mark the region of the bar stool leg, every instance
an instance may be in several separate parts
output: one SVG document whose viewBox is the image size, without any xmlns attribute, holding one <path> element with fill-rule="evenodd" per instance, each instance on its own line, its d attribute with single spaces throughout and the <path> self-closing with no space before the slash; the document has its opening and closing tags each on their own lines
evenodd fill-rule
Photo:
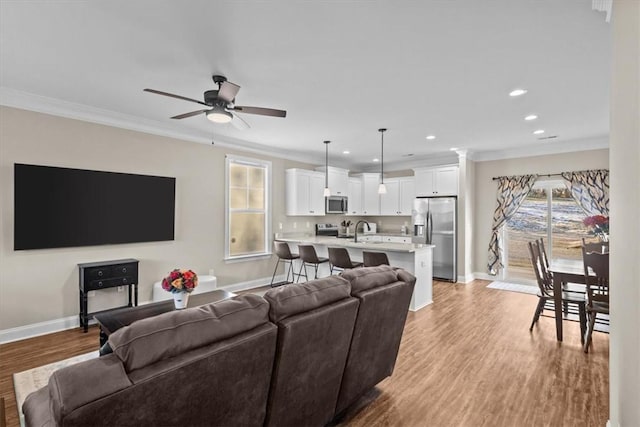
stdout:
<svg viewBox="0 0 640 427">
<path fill-rule="evenodd" d="M 274 270 L 271 281 L 270 286 L 273 286 L 273 281 L 274 281 L 278 266 L 279 266 L 280 258 L 278 258 L 276 265 L 274 269 Z"/>
</svg>

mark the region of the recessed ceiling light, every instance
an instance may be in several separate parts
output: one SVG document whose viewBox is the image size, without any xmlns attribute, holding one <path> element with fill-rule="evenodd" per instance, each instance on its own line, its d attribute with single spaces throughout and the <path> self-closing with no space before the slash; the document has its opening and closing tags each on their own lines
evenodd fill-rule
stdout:
<svg viewBox="0 0 640 427">
<path fill-rule="evenodd" d="M 430 140 L 434 140 L 436 137 L 433 135 L 429 135 L 425 137 L 427 138 L 425 139 Z"/>
<path fill-rule="evenodd" d="M 523 89 L 515 89 L 509 93 L 509 96 L 514 97 L 520 96 L 526 94 L 527 92 L 527 90 Z"/>
<path fill-rule="evenodd" d="M 537 115 L 533 114 L 531 115 L 529 115 L 524 118 L 524 120 L 529 121 L 535 120 L 539 117 Z"/>
<path fill-rule="evenodd" d="M 543 134 L 545 131 L 541 129 L 537 130 L 536 129 L 533 133 L 533 134 L 538 135 Z"/>
<path fill-rule="evenodd" d="M 374 158 L 373 161 L 374 162 L 379 162 L 379 159 L 378 158 Z"/>
<path fill-rule="evenodd" d="M 450 148 L 450 151 L 456 151 L 459 149 L 456 147 L 452 147 L 454 148 Z"/>
<path fill-rule="evenodd" d="M 350 154 L 350 151 L 346 150 L 342 152 L 344 153 L 342 154 L 348 155 L 346 154 Z"/>
</svg>

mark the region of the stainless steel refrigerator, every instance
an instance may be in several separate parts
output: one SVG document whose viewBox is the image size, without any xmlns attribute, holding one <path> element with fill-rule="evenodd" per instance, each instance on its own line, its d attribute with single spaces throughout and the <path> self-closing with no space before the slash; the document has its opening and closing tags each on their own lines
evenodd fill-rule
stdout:
<svg viewBox="0 0 640 427">
<path fill-rule="evenodd" d="M 457 283 L 457 197 L 453 196 L 446 197 L 422 197 L 414 199 L 412 214 L 413 243 L 431 244 L 436 246 L 433 250 L 433 277 Z"/>
</svg>

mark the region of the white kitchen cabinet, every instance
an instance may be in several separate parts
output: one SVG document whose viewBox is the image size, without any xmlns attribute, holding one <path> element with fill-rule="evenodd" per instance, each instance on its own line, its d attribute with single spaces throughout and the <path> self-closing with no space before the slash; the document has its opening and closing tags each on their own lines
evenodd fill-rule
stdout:
<svg viewBox="0 0 640 427">
<path fill-rule="evenodd" d="M 395 216 L 399 214 L 399 208 L 398 204 L 399 200 L 399 183 L 397 179 L 386 179 L 385 184 L 387 192 L 380 195 L 380 215 L 390 216 L 391 215 Z"/>
<path fill-rule="evenodd" d="M 458 191 L 458 166 L 445 166 L 447 167 L 425 168 L 414 169 L 415 175 L 415 190 L 416 196 L 448 196 L 457 195 Z"/>
<path fill-rule="evenodd" d="M 349 181 L 348 183 L 349 187 L 348 196 L 348 211 L 347 215 L 363 215 L 363 193 L 362 189 L 363 185 L 362 178 L 358 177 L 349 177 Z"/>
<path fill-rule="evenodd" d="M 411 215 L 413 207 L 413 202 L 416 196 L 415 191 L 415 177 L 408 177 L 406 178 L 399 178 L 399 211 L 400 211 L 399 215 Z"/>
<path fill-rule="evenodd" d="M 325 215 L 325 202 L 323 193 L 325 182 L 325 177 L 323 173 L 314 171 L 299 169 L 287 169 L 285 172 L 285 212 L 287 216 L 321 216 Z"/>
<path fill-rule="evenodd" d="M 348 196 L 349 190 L 349 179 L 348 170 L 329 166 L 327 169 L 328 171 L 328 183 L 330 191 L 332 196 Z M 325 167 L 317 167 L 316 171 L 322 172 L 324 175 Z"/>
<path fill-rule="evenodd" d="M 377 173 L 362 173 L 363 191 L 363 198 L 362 215 L 380 215 L 380 198 L 378 192 L 378 188 L 380 181 L 380 175 Z"/>
<path fill-rule="evenodd" d="M 412 243 L 412 238 L 409 236 L 382 236 L 382 240 L 383 242 L 392 243 Z"/>
<path fill-rule="evenodd" d="M 385 182 L 387 193 L 380 196 L 380 214 L 390 216 L 398 216 L 402 215 L 406 216 L 411 215 L 411 212 L 415 196 L 414 189 L 414 177 L 402 177 L 400 178 L 388 178 Z"/>
</svg>

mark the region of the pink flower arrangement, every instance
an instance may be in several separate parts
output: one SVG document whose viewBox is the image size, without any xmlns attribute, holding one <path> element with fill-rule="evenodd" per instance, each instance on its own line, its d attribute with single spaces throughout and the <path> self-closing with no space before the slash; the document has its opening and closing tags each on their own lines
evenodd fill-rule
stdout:
<svg viewBox="0 0 640 427">
<path fill-rule="evenodd" d="M 181 269 L 174 269 L 169 274 L 169 275 L 162 280 L 162 286 L 164 290 L 174 293 L 183 292 L 191 293 L 198 284 L 198 278 L 195 272 L 191 270 Z"/>
<path fill-rule="evenodd" d="M 592 228 L 595 235 L 598 235 L 606 241 L 608 240 L 609 230 L 609 217 L 601 215 L 596 215 L 587 217 L 583 220 L 583 224 L 588 227 Z"/>
</svg>

